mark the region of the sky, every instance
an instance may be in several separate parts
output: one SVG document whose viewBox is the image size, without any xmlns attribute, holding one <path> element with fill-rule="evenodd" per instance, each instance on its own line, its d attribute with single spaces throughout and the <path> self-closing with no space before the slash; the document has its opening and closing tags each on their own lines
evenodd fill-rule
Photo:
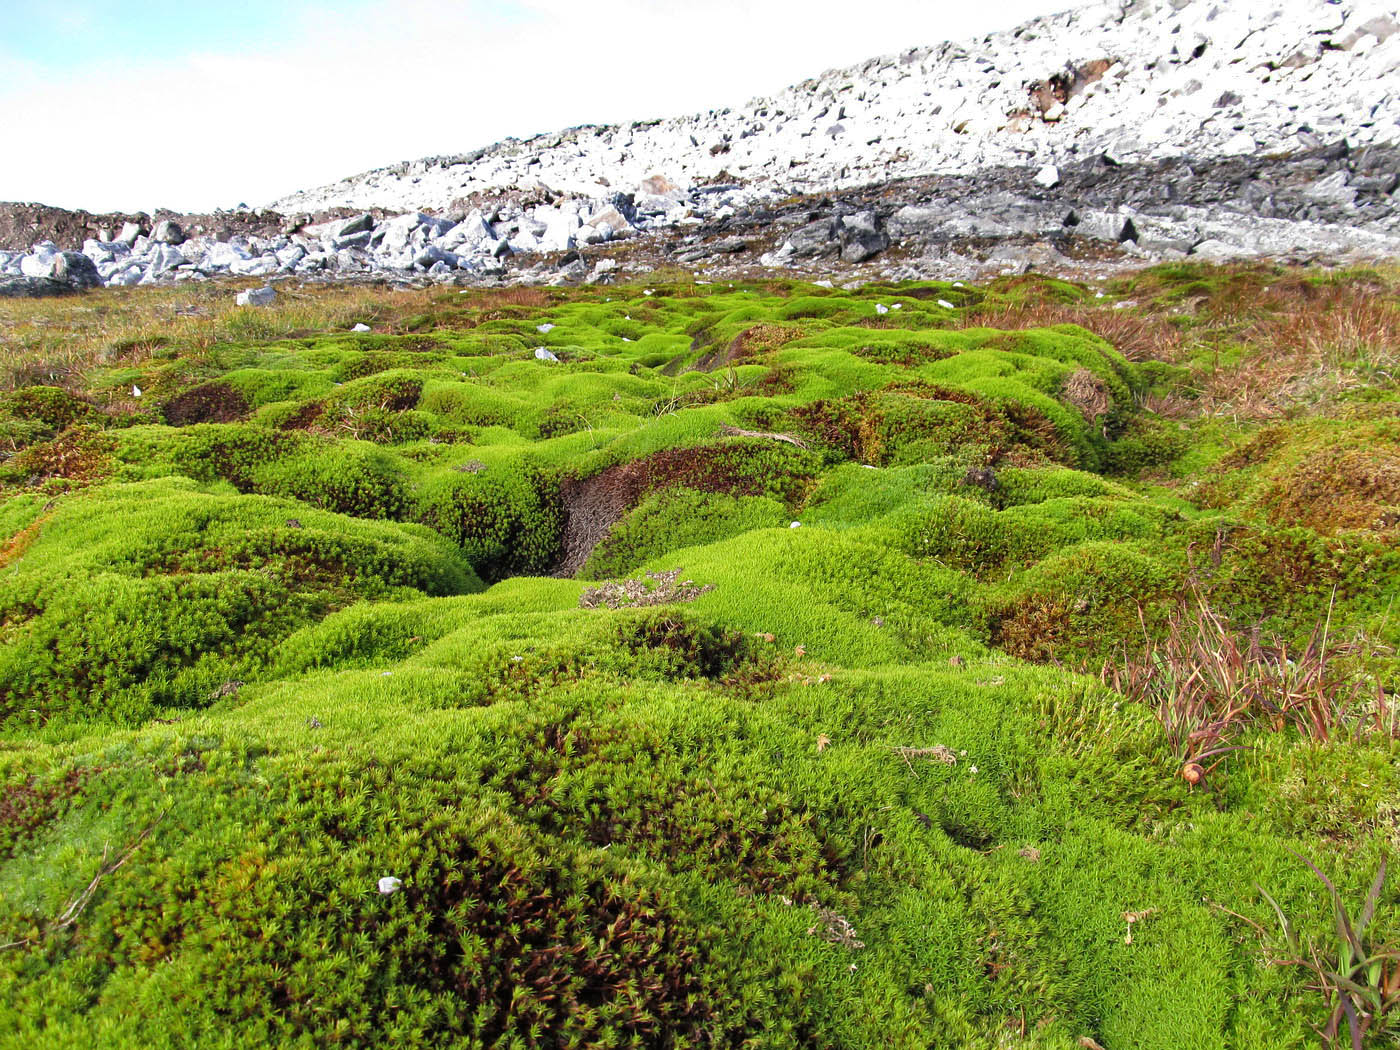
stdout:
<svg viewBox="0 0 1400 1050">
<path fill-rule="evenodd" d="M 0 201 L 30 201 L 92 211 L 208 210 L 265 204 L 285 194 L 398 161 L 473 150 L 510 136 L 519 138 L 581 124 L 653 119 L 743 103 L 825 71 L 879 55 L 986 33 L 1074 5 L 1074 0 L 1002 0 L 977 5 L 955 0 L 346 0 L 0 0 Z"/>
</svg>

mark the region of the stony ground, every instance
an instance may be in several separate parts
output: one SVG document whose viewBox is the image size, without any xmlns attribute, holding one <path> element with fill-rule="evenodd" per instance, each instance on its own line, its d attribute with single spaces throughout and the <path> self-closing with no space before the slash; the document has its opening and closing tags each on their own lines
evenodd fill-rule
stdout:
<svg viewBox="0 0 1400 1050">
<path fill-rule="evenodd" d="M 96 291 L 79 298 L 3 303 L 0 485 L 0 1045 L 689 1046 L 1303 1048 L 1328 1029 L 1383 1047 L 1395 1039 L 1400 896 L 1383 869 L 1400 845 L 1395 595 L 1400 574 L 1400 300 L 1394 271 L 1176 265 L 1085 285 L 1033 276 L 836 288 L 807 283 L 670 280 L 587 289 L 417 290 L 286 284 L 271 308 L 236 309 L 224 285 Z M 1376 968 L 1351 969 L 1335 937 L 1341 908 Z"/>
</svg>

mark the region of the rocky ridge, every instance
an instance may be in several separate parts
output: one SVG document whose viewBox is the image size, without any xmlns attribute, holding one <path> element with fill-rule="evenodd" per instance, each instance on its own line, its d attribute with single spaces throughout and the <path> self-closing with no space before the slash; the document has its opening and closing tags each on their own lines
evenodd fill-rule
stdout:
<svg viewBox="0 0 1400 1050">
<path fill-rule="evenodd" d="M 585 128 L 382 169 L 280 199 L 272 208 L 183 221 L 178 215 L 86 224 L 80 253 L 69 221 L 28 251 L 0 252 L 0 294 L 36 294 L 67 286 L 151 284 L 219 276 L 412 279 L 464 283 L 602 281 L 667 265 L 693 266 L 714 277 L 817 268 L 840 280 L 977 274 L 1029 268 L 1075 272 L 1193 255 L 1216 260 L 1256 256 L 1332 260 L 1400 255 L 1400 23 L 1394 11 L 1365 0 L 1279 0 L 1263 5 L 1184 0 L 1137 0 L 1125 4 L 1097 2 L 974 41 L 913 50 L 823 75 L 736 110 L 621 126 Z"/>
</svg>

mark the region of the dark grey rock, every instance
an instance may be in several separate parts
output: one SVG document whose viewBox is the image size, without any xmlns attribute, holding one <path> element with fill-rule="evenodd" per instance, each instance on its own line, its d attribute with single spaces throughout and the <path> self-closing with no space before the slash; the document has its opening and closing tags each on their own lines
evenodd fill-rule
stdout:
<svg viewBox="0 0 1400 1050">
<path fill-rule="evenodd" d="M 366 212 L 358 216 L 346 220 L 332 233 L 335 238 L 347 238 L 353 235 L 374 230 L 374 221 L 372 215 Z"/>
<path fill-rule="evenodd" d="M 807 258 L 836 253 L 840 250 L 839 223 L 834 219 L 824 219 L 806 225 L 792 232 L 786 239 L 786 246 L 794 257 Z"/>
<path fill-rule="evenodd" d="M 102 286 L 102 280 L 94 262 L 84 254 L 73 251 L 63 251 L 55 259 L 51 273 L 52 279 L 65 283 L 75 290 L 84 290 Z"/>
<path fill-rule="evenodd" d="M 857 228 L 843 230 L 840 238 L 841 242 L 840 258 L 846 263 L 859 263 L 874 257 L 888 248 L 890 244 L 890 237 L 882 231 Z"/>
<path fill-rule="evenodd" d="M 156 225 L 151 235 L 152 240 L 159 243 L 173 245 L 183 244 L 187 239 L 183 228 L 177 223 L 172 220 L 163 220 Z"/>
<path fill-rule="evenodd" d="M 0 276 L 0 298 L 37 298 L 73 294 L 77 291 L 71 284 L 46 277 Z"/>
</svg>

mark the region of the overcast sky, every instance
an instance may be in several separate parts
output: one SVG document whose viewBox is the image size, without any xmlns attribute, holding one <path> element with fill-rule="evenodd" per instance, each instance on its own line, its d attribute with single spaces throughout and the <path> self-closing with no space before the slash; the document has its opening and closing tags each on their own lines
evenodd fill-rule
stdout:
<svg viewBox="0 0 1400 1050">
<path fill-rule="evenodd" d="M 999 0 L 979 4 L 934 0 L 443 0 L 0 0 L 0 200 L 32 201 L 87 210 L 201 210 L 263 204 L 283 194 L 398 161 L 473 148 L 568 126 L 670 116 L 745 102 L 831 68 L 914 47 L 973 36 L 1074 5 L 1074 0 Z"/>
</svg>

